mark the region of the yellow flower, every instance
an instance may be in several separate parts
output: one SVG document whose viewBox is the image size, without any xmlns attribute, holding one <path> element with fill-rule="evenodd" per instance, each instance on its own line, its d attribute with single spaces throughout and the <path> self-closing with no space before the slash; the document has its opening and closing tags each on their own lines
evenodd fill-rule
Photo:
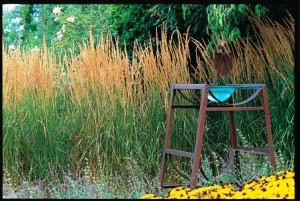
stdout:
<svg viewBox="0 0 300 201">
<path fill-rule="evenodd" d="M 203 187 L 199 187 L 192 190 L 188 188 L 182 186 L 172 189 L 168 194 L 166 198 L 170 199 L 174 198 L 181 199 L 216 199 L 221 198 L 238 199 L 242 198 L 251 199 L 263 199 L 267 198 L 282 199 L 284 198 L 289 199 L 295 199 L 295 188 L 294 190 L 295 182 L 294 178 L 296 173 L 292 170 L 289 171 L 281 171 L 274 175 L 266 176 L 262 176 L 257 179 L 250 181 L 244 182 L 242 188 L 237 190 L 235 189 L 233 184 L 226 184 L 210 186 Z M 154 195 L 152 199 L 159 197 L 155 196 Z"/>
<path fill-rule="evenodd" d="M 155 196 L 150 199 L 162 199 L 164 197 L 159 196 Z"/>
<path fill-rule="evenodd" d="M 148 193 L 150 194 L 146 194 L 141 197 L 141 199 L 147 199 L 151 198 L 155 196 L 154 194 Z"/>
<path fill-rule="evenodd" d="M 191 189 L 181 186 L 179 187 L 177 187 L 171 190 L 169 194 L 170 197 L 175 196 L 180 196 L 182 194 L 186 194 L 186 190 L 190 190 Z"/>
</svg>

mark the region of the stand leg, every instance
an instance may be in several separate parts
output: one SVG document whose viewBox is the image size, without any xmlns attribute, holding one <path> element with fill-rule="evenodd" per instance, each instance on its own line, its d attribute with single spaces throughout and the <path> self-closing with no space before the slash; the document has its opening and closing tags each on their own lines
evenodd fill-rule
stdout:
<svg viewBox="0 0 300 201">
<path fill-rule="evenodd" d="M 234 151 L 234 161 L 235 173 L 237 177 L 237 180 L 240 181 L 242 180 L 241 172 L 240 163 L 240 159 L 239 154 L 240 156 L 240 151 Z"/>
<path fill-rule="evenodd" d="M 200 166 L 201 168 L 201 161 L 202 145 L 204 130 L 205 123 L 206 111 L 208 96 L 208 88 L 206 85 L 202 91 L 200 107 L 199 114 L 199 118 L 197 130 L 196 142 L 195 147 L 193 164 L 192 169 L 190 184 L 190 188 L 193 189 L 195 188 L 197 183 L 198 177 L 198 171 Z"/>
<path fill-rule="evenodd" d="M 166 170 L 167 153 L 166 155 L 165 149 L 169 147 L 170 143 L 171 131 L 171 123 L 172 119 L 173 111 L 172 105 L 174 104 L 175 90 L 173 85 L 172 88 L 170 100 L 169 110 L 167 118 L 166 133 L 164 149 L 162 161 L 162 169 L 161 171 L 160 182 L 162 188 L 165 180 Z"/>
<path fill-rule="evenodd" d="M 235 150 L 238 148 L 238 145 L 236 131 L 236 127 L 234 117 L 234 111 L 228 111 L 229 119 L 229 124 L 231 139 L 231 147 L 233 150 L 234 156 L 234 160 L 235 172 L 237 176 L 237 179 L 240 180 L 241 178 L 240 160 L 239 159 L 239 151 Z M 232 103 L 232 98 L 230 98 L 229 101 L 229 103 Z"/>
<path fill-rule="evenodd" d="M 262 91 L 263 89 L 263 94 L 264 108 L 265 116 L 267 131 L 268 144 L 269 148 L 269 152 L 271 164 L 274 170 L 275 171 L 276 171 L 276 167 L 275 160 L 273 144 L 272 137 L 271 123 L 270 116 L 269 108 L 268 97 L 266 86 L 263 86 Z"/>
</svg>

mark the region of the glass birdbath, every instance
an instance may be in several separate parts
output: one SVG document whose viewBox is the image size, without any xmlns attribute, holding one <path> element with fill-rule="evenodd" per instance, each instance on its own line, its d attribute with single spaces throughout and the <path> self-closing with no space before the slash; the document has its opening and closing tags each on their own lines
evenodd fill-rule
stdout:
<svg viewBox="0 0 300 201">
<path fill-rule="evenodd" d="M 221 101 L 223 102 L 227 100 L 231 97 L 235 90 L 235 87 L 229 86 L 209 86 L 210 93 L 208 93 L 208 99 L 212 102 L 217 102 Z M 213 95 L 213 96 L 210 94 L 211 92 Z"/>
</svg>

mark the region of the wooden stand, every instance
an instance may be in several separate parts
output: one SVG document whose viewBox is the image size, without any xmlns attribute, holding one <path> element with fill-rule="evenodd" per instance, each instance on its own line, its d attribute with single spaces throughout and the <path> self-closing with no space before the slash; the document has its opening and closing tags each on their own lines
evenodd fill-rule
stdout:
<svg viewBox="0 0 300 201">
<path fill-rule="evenodd" d="M 271 124 L 270 120 L 268 99 L 267 90 L 265 84 L 235 84 L 229 86 L 239 90 L 256 89 L 256 92 L 249 98 L 239 104 L 233 104 L 224 106 L 213 107 L 215 106 L 209 106 L 208 101 L 209 88 L 213 86 L 205 84 L 173 84 L 171 92 L 169 110 L 167 118 L 166 132 L 164 148 L 162 160 L 162 164 L 160 180 L 161 186 L 163 188 L 173 187 L 182 185 L 164 185 L 165 181 L 167 166 L 167 160 L 169 155 L 174 155 L 182 157 L 187 157 L 192 159 L 192 171 L 190 177 L 190 188 L 193 190 L 196 186 L 198 178 L 198 172 L 201 166 L 201 161 L 202 145 L 205 123 L 206 112 L 213 111 L 211 112 L 220 111 L 228 111 L 229 117 L 229 124 L 231 140 L 231 155 L 229 165 L 230 165 L 235 161 L 235 167 L 239 167 L 239 159 L 234 160 L 234 155 L 242 151 L 266 155 L 270 157 L 270 162 L 275 172 L 276 169 L 272 137 Z M 236 127 L 234 119 L 234 111 L 246 111 L 248 110 L 263 110 L 265 114 L 265 119 L 267 131 L 268 149 L 249 147 L 243 147 L 238 145 L 236 131 Z M 199 114 L 195 146 L 194 152 L 188 152 L 172 149 L 170 148 L 171 126 L 173 110 L 177 108 L 199 108 Z M 177 90 L 201 90 L 201 99 L 199 105 L 174 105 L 174 101 Z M 263 106 L 247 107 L 237 107 L 237 105 L 241 105 L 252 100 L 261 93 L 263 97 Z M 223 85 L 218 87 L 224 87 Z"/>
</svg>

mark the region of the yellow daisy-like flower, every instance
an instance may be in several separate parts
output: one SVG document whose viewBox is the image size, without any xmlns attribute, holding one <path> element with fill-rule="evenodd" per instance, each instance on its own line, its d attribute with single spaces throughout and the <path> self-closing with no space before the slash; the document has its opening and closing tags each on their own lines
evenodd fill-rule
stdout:
<svg viewBox="0 0 300 201">
<path fill-rule="evenodd" d="M 163 199 L 163 197 L 159 196 L 155 196 L 150 199 Z"/>
<path fill-rule="evenodd" d="M 242 188 L 236 190 L 234 184 L 226 184 L 210 186 L 203 187 L 199 187 L 192 190 L 183 186 L 177 187 L 171 190 L 168 194 L 166 198 L 169 199 L 239 199 L 243 198 L 252 199 L 267 199 L 265 198 L 282 199 L 284 198 L 289 199 L 295 199 L 295 183 L 294 178 L 295 174 L 293 170 L 289 171 L 281 171 L 274 175 L 266 176 L 262 176 L 254 180 L 244 182 Z M 158 197 L 151 193 L 153 199 Z M 147 195 L 147 194 L 141 197 L 143 198 Z"/>
<path fill-rule="evenodd" d="M 188 196 L 187 190 L 188 191 L 190 191 L 190 188 L 185 188 L 187 187 L 179 186 L 181 187 L 177 187 L 173 189 L 169 192 L 168 197 L 169 198 L 173 199 L 174 198 L 184 198 Z"/>
<path fill-rule="evenodd" d="M 146 194 L 141 197 L 141 199 L 149 199 L 154 197 L 155 195 L 156 194 L 148 193 L 150 194 Z"/>
</svg>

